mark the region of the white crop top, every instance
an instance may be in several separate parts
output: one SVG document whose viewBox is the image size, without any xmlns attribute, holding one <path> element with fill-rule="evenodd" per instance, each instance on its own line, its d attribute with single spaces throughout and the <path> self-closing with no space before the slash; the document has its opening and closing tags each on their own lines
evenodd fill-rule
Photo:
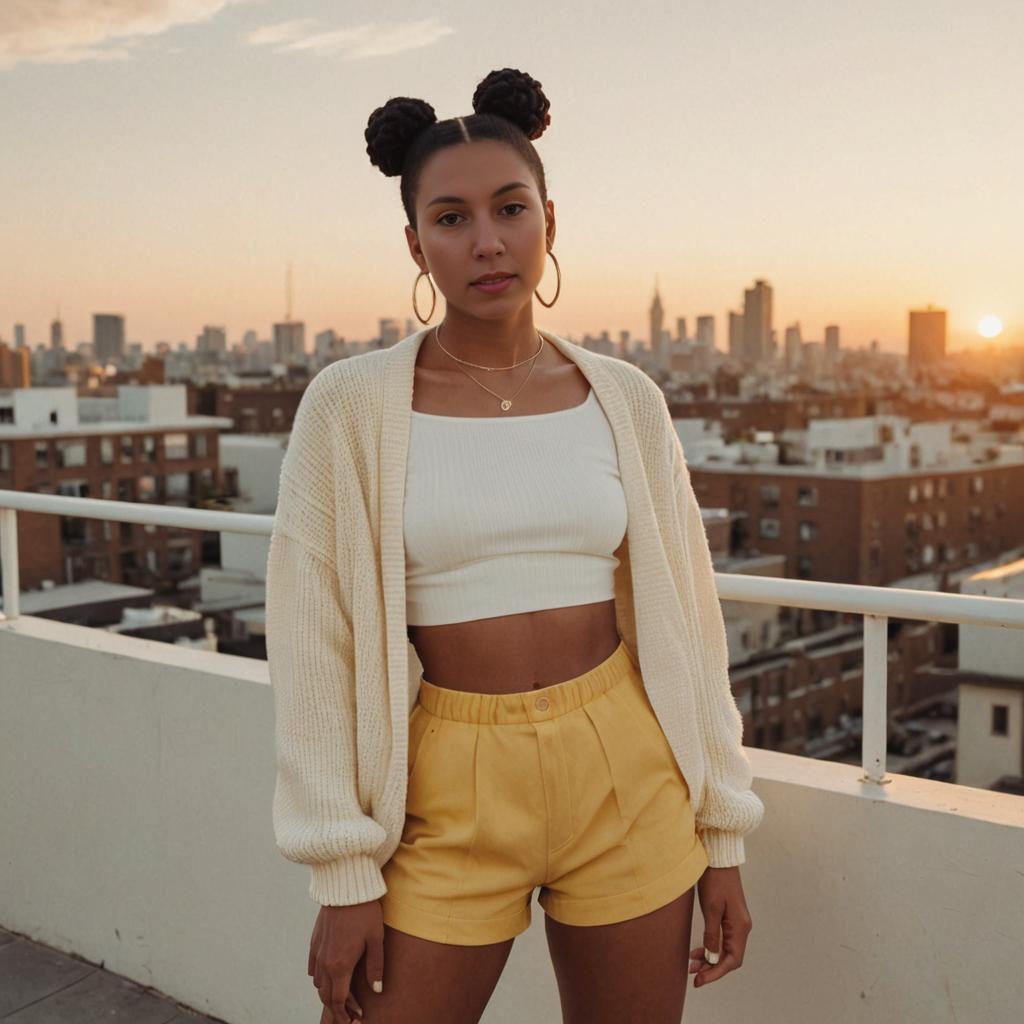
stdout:
<svg viewBox="0 0 1024 1024">
<path fill-rule="evenodd" d="M 614 597 L 614 571 L 620 560 L 613 555 L 626 533 L 627 512 L 613 432 L 592 389 L 583 403 L 550 413 L 485 417 L 446 416 L 412 411 L 404 506 L 407 624 L 434 625 L 607 600 Z"/>
</svg>

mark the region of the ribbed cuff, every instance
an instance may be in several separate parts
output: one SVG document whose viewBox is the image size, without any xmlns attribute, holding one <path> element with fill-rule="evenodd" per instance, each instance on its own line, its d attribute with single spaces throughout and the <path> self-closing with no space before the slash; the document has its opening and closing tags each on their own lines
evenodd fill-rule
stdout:
<svg viewBox="0 0 1024 1024">
<path fill-rule="evenodd" d="M 309 894 L 314 901 L 323 905 L 351 905 L 377 899 L 388 890 L 380 868 L 372 856 L 367 854 L 360 854 L 335 861 L 310 865 L 311 875 Z"/>
<path fill-rule="evenodd" d="M 698 828 L 698 836 L 702 843 L 708 856 L 709 867 L 726 867 L 737 866 L 745 862 L 745 846 L 742 834 L 713 828 L 703 829 Z"/>
</svg>

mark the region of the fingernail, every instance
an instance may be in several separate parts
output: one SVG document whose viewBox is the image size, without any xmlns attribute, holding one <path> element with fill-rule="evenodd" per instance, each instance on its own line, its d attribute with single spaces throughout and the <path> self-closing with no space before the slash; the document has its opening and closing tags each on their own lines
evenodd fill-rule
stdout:
<svg viewBox="0 0 1024 1024">
<path fill-rule="evenodd" d="M 375 980 L 372 984 L 373 990 L 378 993 L 381 993 L 383 990 L 383 985 L 381 980 Z"/>
</svg>

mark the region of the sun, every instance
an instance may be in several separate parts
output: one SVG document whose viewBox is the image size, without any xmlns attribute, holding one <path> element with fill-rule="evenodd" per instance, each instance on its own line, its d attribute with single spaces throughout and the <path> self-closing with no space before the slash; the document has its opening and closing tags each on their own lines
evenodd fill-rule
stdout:
<svg viewBox="0 0 1024 1024">
<path fill-rule="evenodd" d="M 1003 324 L 999 317 L 991 314 L 982 317 L 978 325 L 978 331 L 981 336 L 987 338 L 993 338 L 998 336 L 1003 330 Z"/>
</svg>

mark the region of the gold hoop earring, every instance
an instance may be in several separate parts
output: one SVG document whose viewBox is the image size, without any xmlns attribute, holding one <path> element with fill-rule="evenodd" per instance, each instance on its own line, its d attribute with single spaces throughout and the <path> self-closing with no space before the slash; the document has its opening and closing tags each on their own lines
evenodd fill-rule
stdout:
<svg viewBox="0 0 1024 1024">
<path fill-rule="evenodd" d="M 433 314 L 436 303 L 436 291 L 429 275 L 429 271 L 421 271 L 415 280 L 412 293 L 412 302 L 415 314 L 422 324 L 428 324 Z M 431 288 L 432 296 L 432 303 L 430 312 L 425 320 L 419 313 L 416 298 L 416 291 L 420 278 L 426 276 Z"/>
<path fill-rule="evenodd" d="M 555 296 L 550 303 L 544 301 L 540 296 L 535 289 L 535 294 L 537 298 L 545 307 L 549 308 L 555 304 L 560 293 L 561 282 L 560 269 L 557 259 L 554 255 L 553 251 L 548 250 L 547 255 L 550 255 L 555 264 L 557 276 L 557 283 Z"/>
</svg>

